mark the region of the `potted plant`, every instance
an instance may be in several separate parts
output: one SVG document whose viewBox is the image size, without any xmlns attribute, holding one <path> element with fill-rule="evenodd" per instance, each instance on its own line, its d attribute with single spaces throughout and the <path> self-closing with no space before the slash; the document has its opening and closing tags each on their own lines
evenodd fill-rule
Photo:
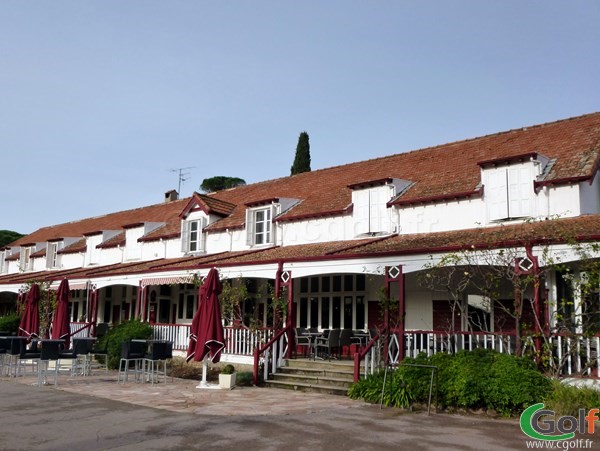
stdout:
<svg viewBox="0 0 600 451">
<path fill-rule="evenodd" d="M 231 390 L 235 386 L 236 382 L 236 378 L 235 367 L 230 364 L 225 364 L 221 369 L 219 376 L 219 385 L 221 389 L 226 389 Z"/>
</svg>

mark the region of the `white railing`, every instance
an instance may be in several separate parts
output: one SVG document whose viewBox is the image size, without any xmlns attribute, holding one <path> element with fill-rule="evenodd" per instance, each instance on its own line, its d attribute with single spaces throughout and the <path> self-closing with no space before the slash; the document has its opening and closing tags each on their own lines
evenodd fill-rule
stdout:
<svg viewBox="0 0 600 451">
<path fill-rule="evenodd" d="M 289 328 L 284 328 L 275 335 L 263 346 L 254 350 L 254 368 L 253 375 L 255 386 L 259 383 L 260 374 L 262 365 L 262 381 L 268 380 L 269 376 L 277 373 L 279 368 L 284 366 L 286 357 L 288 353 L 288 338 Z"/>
<path fill-rule="evenodd" d="M 514 354 L 516 350 L 516 340 L 514 335 L 504 334 L 499 334 L 459 332 L 452 333 L 433 331 L 405 331 L 405 357 L 414 357 L 423 352 L 429 356 L 440 352 L 453 353 L 463 350 L 490 349 L 501 353 Z M 550 365 L 559 374 L 566 376 L 576 375 L 593 376 L 597 377 L 600 373 L 600 363 L 598 357 L 598 350 L 600 350 L 600 336 L 587 337 L 579 336 L 551 335 L 549 342 L 553 357 L 548 359 Z M 388 350 L 389 359 L 393 363 L 397 363 L 399 357 L 398 334 L 392 334 Z M 526 356 L 529 351 L 535 350 L 534 341 L 531 337 L 523 337 L 523 352 Z"/>
<path fill-rule="evenodd" d="M 90 325 L 90 323 L 80 322 L 70 322 L 70 333 L 72 338 L 86 338 L 91 336 L 91 327 L 85 327 Z"/>
<path fill-rule="evenodd" d="M 169 341 L 173 343 L 173 350 L 187 350 L 189 345 L 190 325 L 170 324 L 151 324 L 152 330 L 152 339 Z"/>
<path fill-rule="evenodd" d="M 224 336 L 226 345 L 223 353 L 235 355 L 253 356 L 254 349 L 269 341 L 272 336 L 272 330 L 268 329 L 261 329 L 253 331 L 246 328 L 224 327 Z M 151 324 L 153 333 L 151 339 L 172 341 L 174 350 L 187 350 L 189 343 L 189 337 L 191 325 L 173 324 Z"/>
</svg>

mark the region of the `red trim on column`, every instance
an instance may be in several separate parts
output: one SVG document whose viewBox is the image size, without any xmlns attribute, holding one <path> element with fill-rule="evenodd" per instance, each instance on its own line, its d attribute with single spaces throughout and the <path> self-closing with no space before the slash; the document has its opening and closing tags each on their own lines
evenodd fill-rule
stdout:
<svg viewBox="0 0 600 451">
<path fill-rule="evenodd" d="M 537 356 L 536 360 L 539 362 L 539 358 L 542 348 L 541 331 L 540 322 L 543 321 L 540 299 L 542 297 L 541 290 L 539 265 L 538 258 L 533 255 L 532 248 L 530 245 L 525 248 L 527 257 L 531 260 L 533 264 L 532 269 L 534 277 L 534 312 L 535 316 L 534 321 L 534 340 Z"/>
<path fill-rule="evenodd" d="M 398 282 L 399 295 L 398 328 L 398 332 L 399 338 L 398 342 L 399 346 L 399 361 L 403 361 L 406 353 L 405 346 L 405 321 L 406 311 L 405 288 L 405 276 L 401 265 L 397 265 L 397 266 L 385 268 L 385 286 L 386 298 L 391 298 L 391 283 Z M 386 310 L 385 324 L 389 329 L 389 314 Z M 397 268 L 398 274 L 394 276 L 390 275 L 390 270 L 393 268 Z M 386 344 L 385 349 L 386 362 L 388 354 L 387 352 L 388 344 Z"/>
</svg>

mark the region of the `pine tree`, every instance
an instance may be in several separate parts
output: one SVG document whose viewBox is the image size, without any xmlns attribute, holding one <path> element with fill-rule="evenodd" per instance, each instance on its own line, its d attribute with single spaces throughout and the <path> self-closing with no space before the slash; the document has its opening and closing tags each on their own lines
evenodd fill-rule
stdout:
<svg viewBox="0 0 600 451">
<path fill-rule="evenodd" d="M 296 150 L 295 158 L 293 164 L 291 168 L 291 175 L 293 175 L 305 172 L 311 172 L 310 161 L 311 161 L 310 154 L 309 136 L 307 132 L 302 132 L 300 134 Z"/>
</svg>

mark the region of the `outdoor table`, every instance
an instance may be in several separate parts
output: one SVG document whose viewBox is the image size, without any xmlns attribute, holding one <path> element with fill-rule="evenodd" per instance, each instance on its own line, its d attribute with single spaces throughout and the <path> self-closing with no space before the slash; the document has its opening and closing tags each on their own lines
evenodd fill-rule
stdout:
<svg viewBox="0 0 600 451">
<path fill-rule="evenodd" d="M 309 348 L 312 349 L 313 359 L 314 359 L 318 358 L 316 350 L 316 339 L 323 336 L 323 332 L 310 332 L 306 331 L 303 335 L 308 337 L 310 342 Z"/>
<path fill-rule="evenodd" d="M 359 344 L 359 346 L 363 346 L 363 339 L 364 341 L 364 345 L 368 344 L 369 339 L 371 335 L 367 332 L 353 332 L 352 339 L 354 340 L 358 340 Z"/>
</svg>

